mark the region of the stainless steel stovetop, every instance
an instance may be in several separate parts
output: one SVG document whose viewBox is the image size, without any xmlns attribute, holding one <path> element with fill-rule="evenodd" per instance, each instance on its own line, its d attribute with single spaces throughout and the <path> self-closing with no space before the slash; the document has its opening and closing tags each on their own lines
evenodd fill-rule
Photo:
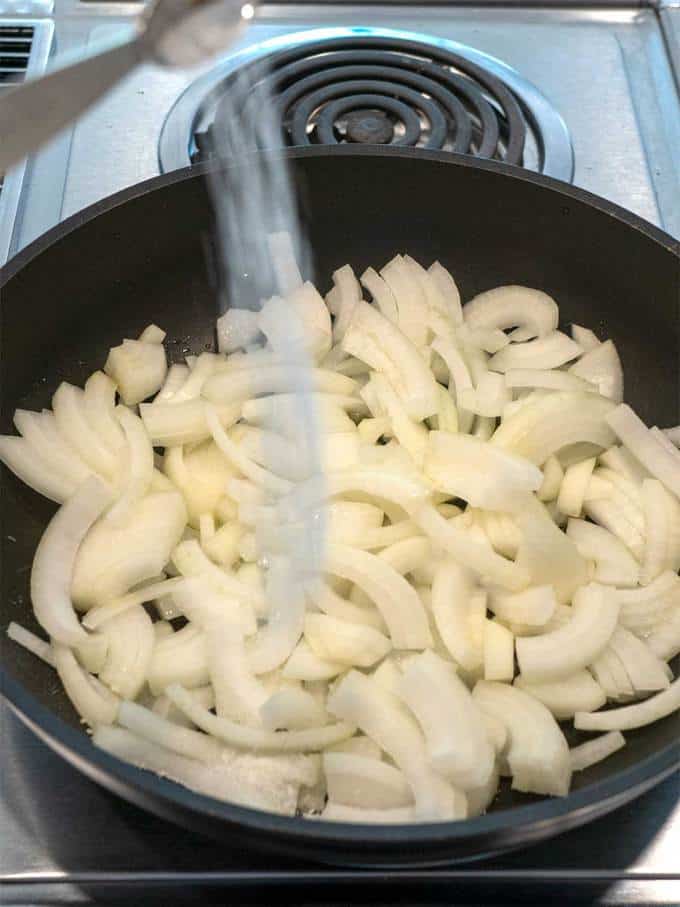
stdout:
<svg viewBox="0 0 680 907">
<path fill-rule="evenodd" d="M 308 2 L 264 5 L 238 48 L 215 66 L 190 73 L 169 73 L 148 65 L 136 71 L 87 115 L 14 174 L 9 174 L 0 192 L 0 262 L 67 216 L 116 191 L 201 156 L 201 134 L 208 130 L 214 105 L 205 96 L 242 63 L 256 61 L 265 50 L 286 51 L 293 36 L 310 44 L 320 37 L 383 35 L 426 41 L 435 52 L 455 53 L 493 73 L 515 94 L 528 130 L 523 163 L 603 195 L 680 237 L 680 6 L 676 0 L 657 5 L 621 0 L 564 0 L 559 6 L 548 1 L 434 3 L 424 5 L 393 3 L 353 5 Z M 586 902 L 598 896 L 603 903 L 680 904 L 680 787 L 677 776 L 606 819 L 520 853 L 445 872 L 350 874 L 225 849 L 146 815 L 101 790 L 50 753 L 0 706 L 0 882 L 6 881 L 1 901 L 8 904 L 75 903 L 119 896 L 148 904 L 153 896 L 242 901 L 271 890 L 273 900 L 299 904 L 425 902 L 455 903 Z M 53 58 L 82 54 L 126 36 L 141 3 L 91 0 L 0 0 L 0 91 L 3 86 L 3 33 L 3 26 L 36 29 L 30 71 L 38 72 L 51 45 Z"/>
</svg>

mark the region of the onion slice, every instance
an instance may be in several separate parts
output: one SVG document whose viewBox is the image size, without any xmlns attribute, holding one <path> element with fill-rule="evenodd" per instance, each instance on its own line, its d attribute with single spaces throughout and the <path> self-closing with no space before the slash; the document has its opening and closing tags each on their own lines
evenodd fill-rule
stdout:
<svg viewBox="0 0 680 907">
<path fill-rule="evenodd" d="M 627 448 L 653 476 L 661 481 L 676 497 L 680 499 L 680 461 L 664 447 L 662 443 L 653 435 L 644 423 L 627 404 L 621 404 L 606 415 L 606 421 Z"/>
<path fill-rule="evenodd" d="M 630 730 L 645 726 L 670 715 L 680 708 L 680 678 L 677 678 L 667 689 L 657 693 L 645 701 L 624 707 L 612 709 L 602 712 L 577 712 L 574 721 L 574 725 L 578 730 L 599 731 Z"/>
<path fill-rule="evenodd" d="M 606 587 L 592 583 L 579 588 L 574 596 L 571 620 L 561 628 L 540 636 L 519 638 L 516 642 L 516 650 L 521 672 L 527 681 L 543 681 L 567 677 L 594 661 L 607 645 L 615 629 L 620 607 Z"/>
<path fill-rule="evenodd" d="M 460 810 L 461 804 L 453 789 L 439 778 L 429 764 L 424 739 L 416 723 L 395 697 L 381 688 L 374 680 L 352 669 L 340 682 L 328 697 L 327 706 L 330 713 L 343 720 L 351 722 L 372 739 L 387 753 L 402 772 L 412 789 L 416 806 L 416 815 L 422 820 L 432 820 L 449 818 L 461 818 Z"/>
<path fill-rule="evenodd" d="M 175 683 L 167 688 L 166 694 L 170 700 L 200 728 L 212 737 L 221 740 L 234 747 L 259 752 L 310 752 L 325 749 L 328 745 L 350 737 L 355 733 L 356 727 L 343 721 L 322 727 L 298 731 L 285 731 L 275 732 L 243 726 L 225 718 L 218 717 L 196 702 L 187 691 Z"/>
<path fill-rule="evenodd" d="M 51 638 L 68 647 L 87 641 L 86 631 L 80 626 L 74 610 L 71 598 L 71 583 L 77 553 L 82 541 L 90 528 L 111 501 L 111 490 L 97 477 L 91 476 L 64 504 L 51 520 L 42 536 L 34 558 L 31 574 L 31 597 L 36 618 Z"/>
<path fill-rule="evenodd" d="M 625 746 L 626 740 L 619 731 L 612 731 L 570 749 L 570 758 L 573 771 L 582 771 L 602 761 Z"/>
<path fill-rule="evenodd" d="M 556 331 L 559 313 L 557 303 L 548 295 L 542 291 L 522 286 L 510 285 L 499 287 L 480 293 L 464 306 L 463 313 L 466 323 L 473 328 L 497 328 L 503 330 L 517 326 L 529 332 L 531 337 L 542 337 Z"/>
</svg>

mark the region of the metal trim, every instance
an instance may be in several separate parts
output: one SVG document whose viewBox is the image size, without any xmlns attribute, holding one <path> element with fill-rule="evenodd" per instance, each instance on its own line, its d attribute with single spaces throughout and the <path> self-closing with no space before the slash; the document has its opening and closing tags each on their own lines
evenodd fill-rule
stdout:
<svg viewBox="0 0 680 907">
<path fill-rule="evenodd" d="M 9 258 L 22 189 L 28 161 L 26 159 L 6 173 L 0 194 L 0 265 Z M 34 31 L 28 65 L 26 71 L 26 78 L 38 76 L 46 70 L 54 34 L 54 22 L 32 19 L 16 19 L 2 18 L 0 24 L 23 27 L 32 27 Z"/>
<path fill-rule="evenodd" d="M 525 79 L 514 69 L 496 57 L 455 41 L 409 31 L 369 27 L 328 27 L 278 36 L 261 42 L 228 57 L 189 86 L 173 105 L 164 123 L 159 142 L 159 166 L 162 172 L 168 172 L 190 165 L 188 137 L 193 134 L 196 116 L 202 102 L 215 85 L 241 65 L 286 48 L 334 38 L 346 38 L 354 36 L 388 38 L 415 41 L 455 53 L 486 69 L 506 84 L 516 96 L 528 121 L 542 142 L 543 174 L 570 183 L 574 173 L 574 153 L 566 123 L 548 99 L 532 83 Z"/>
</svg>

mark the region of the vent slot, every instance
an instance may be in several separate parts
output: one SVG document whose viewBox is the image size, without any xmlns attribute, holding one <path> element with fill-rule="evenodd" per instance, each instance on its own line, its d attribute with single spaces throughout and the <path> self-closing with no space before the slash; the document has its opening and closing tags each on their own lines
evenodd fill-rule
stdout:
<svg viewBox="0 0 680 907">
<path fill-rule="evenodd" d="M 33 27 L 16 25 L 8 26 L 2 25 L 0 29 L 0 88 L 23 81 L 29 62 L 33 42 L 34 32 Z"/>
</svg>

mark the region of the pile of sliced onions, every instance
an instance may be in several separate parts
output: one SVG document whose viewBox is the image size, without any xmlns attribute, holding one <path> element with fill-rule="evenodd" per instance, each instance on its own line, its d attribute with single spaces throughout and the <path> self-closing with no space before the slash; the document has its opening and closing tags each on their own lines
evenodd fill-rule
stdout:
<svg viewBox="0 0 680 907">
<path fill-rule="evenodd" d="M 668 664 L 680 651 L 680 429 L 648 429 L 623 401 L 623 375 L 615 345 L 574 324 L 569 336 L 558 329 L 558 305 L 544 292 L 515 285 L 488 290 L 462 306 L 455 280 L 438 261 L 427 269 L 406 255 L 357 277 L 348 264 L 336 272 L 326 299 L 300 278 L 288 241 L 271 243 L 285 287 L 258 312 L 231 310 L 217 322 L 219 351 L 167 366 L 163 331 L 154 326 L 116 347 L 83 389 L 62 383 L 53 397 L 53 411 L 15 413 L 19 437 L 0 437 L 0 458 L 21 480 L 60 505 L 36 551 L 31 582 L 34 614 L 49 641 L 14 623 L 8 636 L 52 666 L 99 748 L 206 794 L 263 809 L 339 821 L 388 823 L 463 819 L 486 811 L 505 775 L 519 792 L 564 796 L 573 775 L 624 747 L 622 733 L 670 715 L 680 707 L 680 685 Z M 287 311 L 294 312 L 314 367 L 308 376 L 319 425 L 323 482 L 309 472 L 291 419 L 301 366 L 286 356 Z M 295 596 L 284 594 L 281 578 L 286 554 L 301 543 L 303 518 L 318 510 L 327 525 L 321 576 L 311 572 Z M 569 751 L 560 721 L 600 733 Z"/>
</svg>

